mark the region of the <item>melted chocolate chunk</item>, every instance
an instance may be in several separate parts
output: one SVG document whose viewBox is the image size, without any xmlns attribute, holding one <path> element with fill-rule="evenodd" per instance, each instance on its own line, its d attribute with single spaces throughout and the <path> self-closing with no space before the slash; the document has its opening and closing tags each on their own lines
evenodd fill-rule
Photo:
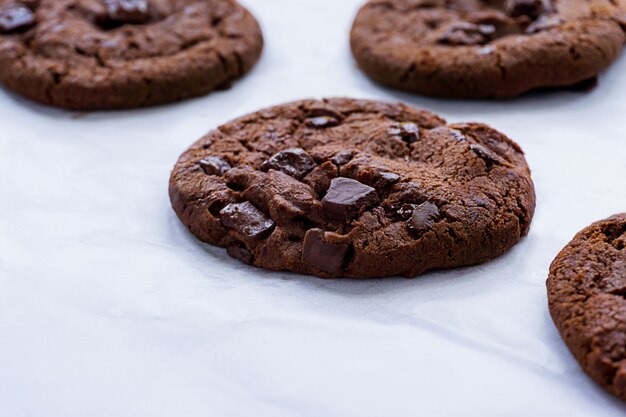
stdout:
<svg viewBox="0 0 626 417">
<path fill-rule="evenodd" d="M 502 164 L 503 162 L 502 158 L 490 150 L 478 144 L 471 144 L 470 148 L 478 157 L 482 159 L 486 162 L 488 166 L 495 164 Z"/>
<path fill-rule="evenodd" d="M 454 25 L 438 39 L 439 43 L 449 45 L 477 45 L 484 44 L 490 41 L 497 30 L 493 25 L 479 25 L 467 22 L 461 22 Z"/>
<path fill-rule="evenodd" d="M 228 228 L 236 231 L 245 241 L 251 241 L 268 236 L 274 230 L 275 223 L 262 212 L 249 202 L 231 204 L 223 208 L 220 212 L 223 225 Z"/>
<path fill-rule="evenodd" d="M 507 14 L 512 17 L 527 16 L 533 19 L 535 19 L 548 11 L 552 10 L 551 4 L 547 1 L 543 0 L 507 0 L 504 5 L 504 9 Z"/>
<path fill-rule="evenodd" d="M 565 19 L 557 15 L 553 14 L 546 14 L 541 16 L 526 28 L 526 33 L 532 34 L 536 33 L 553 28 L 564 23 Z"/>
<path fill-rule="evenodd" d="M 100 23 L 111 24 L 123 24 L 127 23 L 136 24 L 147 22 L 151 17 L 148 0 L 102 0 L 104 4 L 106 11 L 105 15 L 99 17 Z"/>
<path fill-rule="evenodd" d="M 20 4 L 10 4 L 8 5 L 0 5 L 0 33 L 10 33 L 25 30 L 34 26 L 36 22 L 35 15 L 32 10 L 25 6 Z"/>
<path fill-rule="evenodd" d="M 306 119 L 306 125 L 310 127 L 317 128 L 325 128 L 337 126 L 339 125 L 339 119 L 331 116 L 325 115 L 321 115 L 323 116 L 311 117 Z"/>
<path fill-rule="evenodd" d="M 306 232 L 303 244 L 302 257 L 303 261 L 317 268 L 322 271 L 332 274 L 342 272 L 344 260 L 349 246 L 345 244 L 336 244 L 327 242 L 324 238 L 324 231 L 317 229 L 311 229 Z"/>
<path fill-rule="evenodd" d="M 243 245 L 235 244 L 227 247 L 227 254 L 233 258 L 241 261 L 247 264 L 251 265 L 253 260 L 253 255 Z"/>
<path fill-rule="evenodd" d="M 299 180 L 313 170 L 317 165 L 312 157 L 302 149 L 289 149 L 278 153 L 277 153 L 262 165 L 262 170 L 267 171 L 273 169 L 284 173 Z"/>
<path fill-rule="evenodd" d="M 417 233 L 423 233 L 431 229 L 433 225 L 440 217 L 439 209 L 436 205 L 430 202 L 426 202 L 414 208 L 409 224 L 409 229 Z"/>
<path fill-rule="evenodd" d="M 325 217 L 328 221 L 342 223 L 348 221 L 362 210 L 366 210 L 380 202 L 375 189 L 352 179 L 340 177 L 332 180 L 331 185 L 325 196 L 322 200 L 322 211 Z"/>
<path fill-rule="evenodd" d="M 346 164 L 352 160 L 353 156 L 353 152 L 351 151 L 342 151 L 338 153 L 331 159 L 332 163 L 338 166 L 342 166 Z"/>
<path fill-rule="evenodd" d="M 221 176 L 225 174 L 231 167 L 226 161 L 219 157 L 214 156 L 210 156 L 205 158 L 198 162 L 198 164 L 205 174 L 215 176 Z"/>
</svg>

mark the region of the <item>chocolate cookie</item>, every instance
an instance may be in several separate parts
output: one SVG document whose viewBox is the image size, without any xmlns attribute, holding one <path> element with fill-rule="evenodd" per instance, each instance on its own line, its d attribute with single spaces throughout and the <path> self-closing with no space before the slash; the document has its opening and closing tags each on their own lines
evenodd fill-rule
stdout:
<svg viewBox="0 0 626 417">
<path fill-rule="evenodd" d="M 205 94 L 213 90 L 226 87 L 249 70 L 259 58 L 263 42 L 259 26 L 252 15 L 233 0 L 0 0 L 0 81 L 13 90 L 39 102 L 69 109 L 86 110 L 129 108 L 167 103 Z"/>
<path fill-rule="evenodd" d="M 626 212 L 595 223 L 578 233 L 570 243 L 564 248 L 551 265 L 549 277 L 547 282 L 549 306 L 552 317 L 563 339 L 586 373 L 606 389 L 626 402 Z"/>
<path fill-rule="evenodd" d="M 170 198 L 177 215 L 195 236 L 205 242 L 227 248 L 230 255 L 244 262 L 272 270 L 282 270 L 327 277 L 376 277 L 398 275 L 412 277 L 430 269 L 448 268 L 484 262 L 507 251 L 528 232 L 535 205 L 534 189 L 522 151 L 516 143 L 486 125 L 475 123 L 448 124 L 436 115 L 399 104 L 347 99 L 301 101 L 269 108 L 233 121 L 207 134 L 183 154 L 174 168 L 170 181 Z"/>
<path fill-rule="evenodd" d="M 462 98 L 486 98 L 515 96 L 536 88 L 571 86 L 593 78 L 618 57 L 626 37 L 621 26 L 626 16 L 626 0 L 370 0 L 359 12 L 352 28 L 351 43 L 354 55 L 363 71 L 375 80 L 385 85 L 426 95 Z"/>
</svg>

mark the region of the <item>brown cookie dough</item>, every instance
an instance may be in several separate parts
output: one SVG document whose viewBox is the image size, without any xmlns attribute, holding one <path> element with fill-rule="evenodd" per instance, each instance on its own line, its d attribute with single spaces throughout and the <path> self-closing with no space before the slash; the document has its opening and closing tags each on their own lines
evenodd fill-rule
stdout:
<svg viewBox="0 0 626 417">
<path fill-rule="evenodd" d="M 365 73 L 375 80 L 385 85 L 426 95 L 459 98 L 491 98 L 516 96 L 533 89 L 571 86 L 594 78 L 619 56 L 626 37 L 621 26 L 626 16 L 626 0 L 370 0 L 359 12 L 352 28 L 351 43 L 354 56 Z"/>
<path fill-rule="evenodd" d="M 45 104 L 77 110 L 119 109 L 155 105 L 206 94 L 213 90 L 226 87 L 249 70 L 259 58 L 263 43 L 260 29 L 254 17 L 234 0 L 0 0 L 0 81 L 7 87 L 29 98 Z"/>
<path fill-rule="evenodd" d="M 377 277 L 399 275 L 411 277 L 431 269 L 449 268 L 485 262 L 507 251 L 528 232 L 535 205 L 534 189 L 523 153 L 517 144 L 492 128 L 478 123 L 449 124 L 434 114 L 399 104 L 347 99 L 301 101 L 265 109 L 225 124 L 199 140 L 181 156 L 172 173 L 170 181 L 170 200 L 179 218 L 198 239 L 227 249 L 230 256 L 262 268 L 328 277 Z"/>
<path fill-rule="evenodd" d="M 581 231 L 561 252 L 552 263 L 547 283 L 549 306 L 552 317 L 563 339 L 586 373 L 606 389 L 626 402 L 626 212 L 595 223 Z"/>
</svg>

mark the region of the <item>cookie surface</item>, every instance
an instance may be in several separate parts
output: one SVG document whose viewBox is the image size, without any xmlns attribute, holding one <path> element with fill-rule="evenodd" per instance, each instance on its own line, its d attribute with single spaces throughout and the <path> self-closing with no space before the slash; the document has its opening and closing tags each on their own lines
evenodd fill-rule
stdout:
<svg viewBox="0 0 626 417">
<path fill-rule="evenodd" d="M 564 248 L 551 265 L 549 277 L 547 282 L 549 306 L 552 317 L 563 339 L 586 373 L 597 382 L 622 400 L 626 401 L 626 212 L 595 223 L 582 231 Z"/>
<path fill-rule="evenodd" d="M 213 90 L 226 87 L 249 70 L 259 58 L 263 43 L 260 29 L 254 17 L 234 0 L 0 0 L 0 81 L 9 88 L 29 98 L 42 103 L 70 109 L 87 110 L 129 108 L 162 104 L 205 94 Z"/>
<path fill-rule="evenodd" d="M 471 0 L 370 0 L 359 12 L 352 28 L 351 43 L 353 53 L 362 70 L 376 81 L 392 87 L 433 96 L 464 98 L 490 98 L 515 96 L 536 88 L 571 86 L 593 78 L 618 57 L 625 39 L 621 25 L 626 14 L 626 2 L 622 0 L 495 0 L 491 1 Z"/>
<path fill-rule="evenodd" d="M 535 205 L 534 189 L 522 151 L 517 144 L 488 126 L 474 123 L 448 125 L 443 119 L 431 113 L 403 105 L 353 99 L 327 99 L 302 101 L 269 108 L 225 124 L 199 140 L 180 157 L 170 178 L 170 200 L 179 218 L 198 239 L 226 248 L 231 256 L 259 267 L 327 277 L 376 277 L 398 275 L 415 276 L 427 270 L 481 263 L 504 253 L 528 232 Z"/>
</svg>

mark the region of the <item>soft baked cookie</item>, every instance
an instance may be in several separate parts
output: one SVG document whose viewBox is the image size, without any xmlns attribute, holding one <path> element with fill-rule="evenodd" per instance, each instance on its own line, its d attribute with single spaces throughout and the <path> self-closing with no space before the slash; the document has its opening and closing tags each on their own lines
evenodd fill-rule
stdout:
<svg viewBox="0 0 626 417">
<path fill-rule="evenodd" d="M 597 382 L 622 400 L 626 401 L 626 212 L 595 223 L 578 233 L 574 238 L 560 253 L 552 263 L 547 283 L 549 306 L 552 317 L 564 340 L 586 373 Z"/>
<path fill-rule="evenodd" d="M 431 269 L 449 268 L 484 262 L 507 251 L 528 232 L 535 205 L 534 187 L 521 148 L 506 136 L 483 124 L 474 123 L 448 124 L 435 114 L 403 105 L 353 99 L 328 99 L 301 101 L 265 109 L 228 123 L 207 134 L 181 156 L 171 175 L 169 192 L 173 207 L 180 219 L 196 237 L 205 242 L 227 248 L 230 255 L 246 263 L 273 270 L 282 270 L 327 277 L 376 277 L 398 275 L 412 277 Z"/>
<path fill-rule="evenodd" d="M 259 58 L 263 43 L 260 29 L 254 17 L 234 0 L 0 0 L 0 81 L 9 88 L 39 102 L 70 109 L 85 110 L 129 108 L 167 103 L 205 94 L 213 90 L 226 87 L 249 70 Z"/>
<path fill-rule="evenodd" d="M 354 56 L 365 73 L 382 84 L 426 95 L 462 98 L 487 98 L 515 96 L 536 88 L 569 86 L 593 78 L 618 57 L 625 39 L 624 32 L 620 26 L 626 13 L 626 0 L 370 0 L 359 12 L 352 28 L 351 43 Z"/>
</svg>

